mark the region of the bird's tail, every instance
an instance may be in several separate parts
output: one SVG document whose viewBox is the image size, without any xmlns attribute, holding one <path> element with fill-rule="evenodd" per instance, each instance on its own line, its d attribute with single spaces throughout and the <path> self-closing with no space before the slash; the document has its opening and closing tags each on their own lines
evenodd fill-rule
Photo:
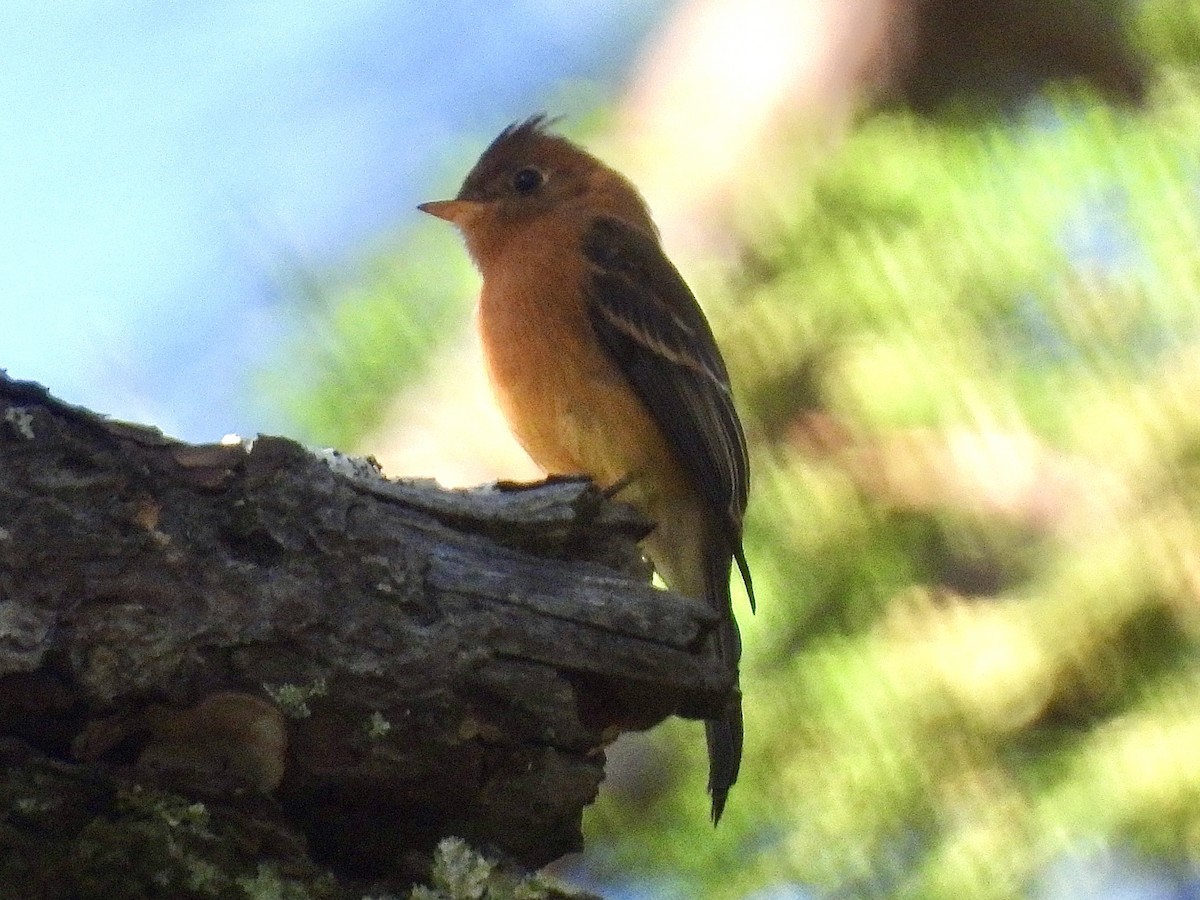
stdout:
<svg viewBox="0 0 1200 900">
<path fill-rule="evenodd" d="M 740 637 L 731 606 L 730 578 L 735 557 L 742 563 L 740 546 L 723 535 L 712 524 L 711 514 L 699 498 L 689 497 L 682 505 L 658 515 L 656 529 L 646 539 L 647 550 L 658 572 L 670 588 L 684 595 L 704 600 L 721 618 L 712 638 L 719 659 L 736 681 L 741 652 Z M 743 745 L 743 723 L 741 697 L 736 689 L 719 717 L 705 722 L 709 765 L 708 789 L 712 799 L 712 818 L 715 825 L 721 817 L 729 791 L 738 777 Z"/>
<path fill-rule="evenodd" d="M 706 720 L 705 725 L 709 764 L 709 776 L 708 789 L 711 796 L 711 813 L 714 826 L 718 824 L 724 809 L 729 790 L 736 781 L 739 769 L 743 742 L 743 722 L 740 694 L 734 694 L 720 719 Z"/>
<path fill-rule="evenodd" d="M 737 779 L 743 748 L 743 722 L 741 694 L 736 688 L 720 718 L 705 721 L 709 768 L 708 788 L 712 802 L 711 813 L 714 826 L 719 822 L 730 789 Z M 728 556 L 720 557 L 713 553 L 708 568 L 707 591 L 709 603 L 724 616 L 715 633 L 718 657 L 736 676 L 741 653 L 740 637 L 730 604 L 730 561 Z"/>
</svg>

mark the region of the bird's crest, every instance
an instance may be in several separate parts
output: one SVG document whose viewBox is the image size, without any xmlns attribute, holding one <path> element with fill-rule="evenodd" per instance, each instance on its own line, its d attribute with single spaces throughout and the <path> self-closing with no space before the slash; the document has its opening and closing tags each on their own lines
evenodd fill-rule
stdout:
<svg viewBox="0 0 1200 900">
<path fill-rule="evenodd" d="M 550 133 L 549 129 L 561 120 L 557 117 L 550 117 L 544 114 L 537 114 L 508 126 L 488 146 L 464 181 L 459 195 L 459 199 L 476 199 L 483 195 L 497 176 L 524 164 L 541 161 L 549 153 L 555 158 L 565 155 L 583 155 L 580 151 L 564 138 Z"/>
<path fill-rule="evenodd" d="M 538 113 L 508 126 L 494 139 L 481 156 L 481 161 L 492 156 L 507 155 L 528 146 L 530 141 L 547 135 L 550 128 L 559 122 L 561 117 L 550 117 L 543 113 Z"/>
</svg>

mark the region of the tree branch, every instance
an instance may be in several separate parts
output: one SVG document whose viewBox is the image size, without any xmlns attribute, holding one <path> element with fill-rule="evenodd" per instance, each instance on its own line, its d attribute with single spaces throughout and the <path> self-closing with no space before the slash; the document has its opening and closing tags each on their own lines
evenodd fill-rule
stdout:
<svg viewBox="0 0 1200 900">
<path fill-rule="evenodd" d="M 387 481 L 368 463 L 308 450 L 274 436 L 232 445 L 186 445 L 147 428 L 109 421 L 0 375 L 0 737 L 12 775 L 0 799 L 0 855 L 49 872 L 38 846 L 79 857 L 91 818 L 21 814 L 48 801 L 36 784 L 83 785 L 91 808 L 119 820 L 132 795 L 202 799 L 207 825 L 232 818 L 242 847 L 248 831 L 273 838 L 218 864 L 258 872 L 264 858 L 297 871 L 331 871 L 334 885 L 355 887 L 423 877 L 437 841 L 452 834 L 533 868 L 581 846 L 580 818 L 603 776 L 603 747 L 623 730 L 647 728 L 673 713 L 698 718 L 718 714 L 732 685 L 704 640 L 716 619 L 702 604 L 650 587 L 636 544 L 647 524 L 581 479 L 448 492 L 429 482 Z M 23 863 L 12 862 L 0 878 L 38 893 L 35 881 L 13 882 Z M 56 841 L 26 846 L 28 833 L 53 827 Z"/>
</svg>

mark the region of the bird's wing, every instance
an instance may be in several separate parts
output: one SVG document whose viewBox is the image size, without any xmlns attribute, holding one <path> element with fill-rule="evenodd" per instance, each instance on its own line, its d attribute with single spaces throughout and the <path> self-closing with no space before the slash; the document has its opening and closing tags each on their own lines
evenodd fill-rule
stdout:
<svg viewBox="0 0 1200 900">
<path fill-rule="evenodd" d="M 725 531 L 729 554 L 736 560 L 753 606 L 753 596 L 748 568 L 741 546 L 741 532 L 749 485 L 748 453 L 744 434 L 733 403 L 727 370 L 708 324 L 690 289 L 663 251 L 655 237 L 623 221 L 600 216 L 591 223 L 583 236 L 583 251 L 590 264 L 584 288 L 590 322 L 603 347 L 626 376 L 686 468 Z"/>
</svg>

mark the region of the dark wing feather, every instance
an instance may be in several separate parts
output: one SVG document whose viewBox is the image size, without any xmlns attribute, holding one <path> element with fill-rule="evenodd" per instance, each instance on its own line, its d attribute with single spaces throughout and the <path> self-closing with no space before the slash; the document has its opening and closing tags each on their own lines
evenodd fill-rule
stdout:
<svg viewBox="0 0 1200 900">
<path fill-rule="evenodd" d="M 591 323 L 602 345 L 619 366 L 660 427 L 724 528 L 729 553 L 737 562 L 753 608 L 753 591 L 740 539 L 749 486 L 748 454 L 744 434 L 733 403 L 727 370 L 709 326 L 692 293 L 653 236 L 616 218 L 598 217 L 584 233 L 583 250 L 591 265 L 584 288 Z"/>
</svg>

